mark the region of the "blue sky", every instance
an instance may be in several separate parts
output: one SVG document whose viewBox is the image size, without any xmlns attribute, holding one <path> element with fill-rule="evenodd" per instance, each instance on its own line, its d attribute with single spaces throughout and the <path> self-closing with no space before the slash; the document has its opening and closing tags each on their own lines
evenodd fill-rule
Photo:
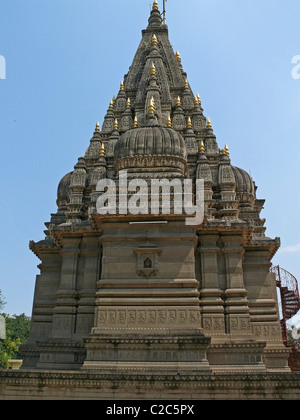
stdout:
<svg viewBox="0 0 300 420">
<path fill-rule="evenodd" d="M 118 93 L 120 82 L 128 71 L 141 38 L 141 30 L 146 28 L 152 0 L 116 0 L 110 1 L 84 0 L 2 0 L 0 19 L 0 55 L 6 59 L 6 80 L 0 80 L 0 179 L 1 185 L 0 212 L 2 239 L 0 243 L 1 268 L 0 287 L 7 300 L 5 311 L 14 314 L 25 313 L 31 316 L 31 311 L 38 260 L 28 249 L 29 240 L 43 240 L 44 224 L 56 210 L 56 190 L 59 181 L 86 151 L 97 120 L 102 122 L 111 98 Z M 171 45 L 181 53 L 182 63 L 194 92 L 200 94 L 205 115 L 210 117 L 220 146 L 229 145 L 232 163 L 250 172 L 258 186 L 257 197 L 267 199 L 263 215 L 267 220 L 267 236 L 282 238 L 282 248 L 273 261 L 300 278 L 300 238 L 299 219 L 300 197 L 299 186 L 300 80 L 292 77 L 293 57 L 300 54 L 299 31 L 300 0 L 208 0 L 167 0 L 167 16 Z"/>
</svg>

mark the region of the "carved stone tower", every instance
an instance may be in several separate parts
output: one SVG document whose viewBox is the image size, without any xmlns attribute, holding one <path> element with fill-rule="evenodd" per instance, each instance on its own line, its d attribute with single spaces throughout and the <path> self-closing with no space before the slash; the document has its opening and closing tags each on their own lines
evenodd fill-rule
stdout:
<svg viewBox="0 0 300 420">
<path fill-rule="evenodd" d="M 274 275 L 270 273 L 271 261 L 281 242 L 265 236 L 265 220 L 259 217 L 265 201 L 256 197 L 257 187 L 249 174 L 231 163 L 228 145 L 220 149 L 210 121 L 204 116 L 200 97 L 193 92 L 183 68 L 180 55 L 174 52 L 169 40 L 168 31 L 155 0 L 147 28 L 142 33 L 142 39 L 128 73 L 110 104 L 102 126 L 98 123 L 84 157 L 80 157 L 73 171 L 64 176 L 58 187 L 57 210 L 48 224 L 45 239 L 37 243 L 31 242 L 29 246 L 41 261 L 36 282 L 30 339 L 25 349 L 23 368 L 46 369 L 152 372 L 201 372 L 205 374 L 222 371 L 257 372 L 288 370 L 287 362 L 288 352 L 282 343 Z M 195 202 L 196 180 L 204 180 L 204 217 L 198 225 L 186 224 L 186 212 L 166 211 L 164 200 L 160 200 L 157 212 L 148 212 L 149 186 L 152 179 L 157 181 L 168 180 L 191 181 L 193 188 L 190 194 Z M 123 184 L 125 172 L 126 182 L 137 179 L 146 186 L 139 196 L 140 204 L 146 197 L 146 205 L 136 214 L 125 212 Z M 114 186 L 117 199 L 110 212 L 100 213 L 97 202 L 105 192 L 98 186 L 109 179 Z M 174 193 L 171 200 L 174 206 L 181 196 Z"/>
</svg>

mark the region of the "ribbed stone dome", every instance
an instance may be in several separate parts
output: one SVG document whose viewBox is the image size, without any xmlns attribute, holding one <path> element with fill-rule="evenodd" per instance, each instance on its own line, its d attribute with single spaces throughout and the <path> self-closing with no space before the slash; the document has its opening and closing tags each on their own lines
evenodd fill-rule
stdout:
<svg viewBox="0 0 300 420">
<path fill-rule="evenodd" d="M 61 179 L 61 180 L 58 186 L 57 193 L 57 199 L 58 201 L 63 200 L 69 200 L 70 191 L 69 190 L 71 179 L 72 172 L 71 172 L 67 174 Z"/>
<path fill-rule="evenodd" d="M 256 190 L 255 185 L 253 180 L 251 176 L 244 170 L 240 168 L 233 166 L 232 167 L 236 181 L 236 189 L 237 193 L 245 193 L 252 194 L 254 197 Z"/>
<path fill-rule="evenodd" d="M 187 161 L 187 153 L 185 141 L 181 135 L 170 127 L 164 127 L 157 125 L 145 126 L 147 127 L 136 128 L 128 131 L 123 134 L 115 145 L 114 155 L 116 171 L 125 169 L 130 170 L 136 169 L 140 172 L 150 172 L 151 168 L 155 172 L 174 172 L 183 175 Z M 144 165 L 144 171 L 141 169 Z"/>
</svg>

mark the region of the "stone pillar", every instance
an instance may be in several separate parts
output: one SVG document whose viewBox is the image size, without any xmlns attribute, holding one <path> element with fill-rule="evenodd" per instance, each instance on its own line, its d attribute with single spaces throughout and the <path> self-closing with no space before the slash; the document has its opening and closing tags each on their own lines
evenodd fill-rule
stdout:
<svg viewBox="0 0 300 420">
<path fill-rule="evenodd" d="M 201 259 L 201 274 L 202 282 L 200 294 L 200 303 L 202 311 L 202 326 L 205 334 L 213 336 L 221 335 L 225 335 L 224 303 L 222 297 L 223 292 L 219 289 L 218 268 L 218 262 L 217 257 L 220 250 L 217 244 L 220 235 L 213 234 L 211 235 L 200 235 L 199 239 L 200 241 L 200 246 L 198 249 Z"/>
<path fill-rule="evenodd" d="M 97 287 L 96 286 L 100 276 L 100 256 L 101 252 L 99 235 L 92 237 L 84 237 L 81 246 L 81 257 L 84 258 L 84 269 L 82 289 L 79 291 L 78 296 L 79 300 L 78 305 L 76 328 L 76 337 L 80 339 L 89 335 L 94 324 L 95 310 L 95 303 Z"/>
<path fill-rule="evenodd" d="M 81 239 L 82 238 L 74 237 L 61 238 L 62 248 L 60 252 L 62 257 L 61 280 L 59 289 L 56 294 L 56 303 L 54 311 L 51 338 L 57 338 L 72 339 L 76 328 L 77 302 L 77 292 L 76 288 L 77 270 L 78 256 L 80 251 L 79 246 Z"/>
<path fill-rule="evenodd" d="M 227 236 L 222 236 L 224 247 L 223 251 L 225 255 L 226 268 L 227 288 L 225 292 L 226 299 L 225 300 L 226 328 L 231 337 L 243 338 L 251 336 L 250 316 L 247 295 L 247 290 L 245 289 L 243 275 L 243 265 L 244 249 L 242 245 L 242 235 L 229 235 Z"/>
</svg>

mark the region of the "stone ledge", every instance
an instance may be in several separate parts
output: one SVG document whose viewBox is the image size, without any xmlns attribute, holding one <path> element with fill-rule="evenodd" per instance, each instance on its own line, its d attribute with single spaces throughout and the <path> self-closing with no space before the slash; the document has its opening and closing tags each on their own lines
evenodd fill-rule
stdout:
<svg viewBox="0 0 300 420">
<path fill-rule="evenodd" d="M 283 399 L 288 400 L 300 398 L 300 373 L 284 373 L 280 374 L 264 373 L 242 374 L 235 373 L 231 374 L 222 373 L 209 375 L 193 374 L 184 375 L 152 374 L 108 373 L 91 372 L 35 371 L 9 371 L 1 370 L 0 375 L 0 399 L 80 399 L 116 400 L 179 399 L 201 400 L 214 399 L 250 400 L 259 399 Z"/>
</svg>

